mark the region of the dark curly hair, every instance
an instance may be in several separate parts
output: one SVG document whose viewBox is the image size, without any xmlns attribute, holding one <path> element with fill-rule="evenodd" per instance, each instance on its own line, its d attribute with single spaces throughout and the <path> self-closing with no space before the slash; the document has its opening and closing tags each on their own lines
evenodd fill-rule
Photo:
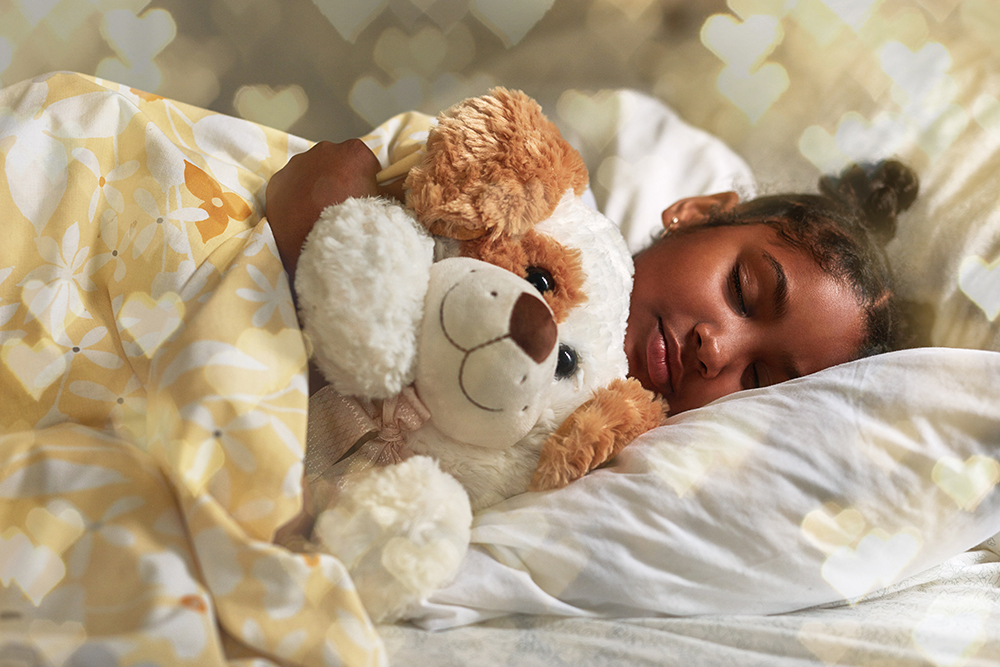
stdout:
<svg viewBox="0 0 1000 667">
<path fill-rule="evenodd" d="M 819 180 L 820 194 L 784 194 L 764 196 L 740 204 L 730 211 L 714 214 L 703 224 L 710 226 L 765 224 L 775 229 L 784 242 L 807 251 L 824 271 L 850 287 L 865 314 L 866 333 L 857 354 L 857 359 L 899 348 L 905 342 L 902 312 L 884 247 L 895 234 L 898 215 L 912 205 L 919 191 L 918 177 L 912 169 L 897 161 L 890 160 L 871 165 L 851 165 L 838 176 L 825 176 Z"/>
</svg>

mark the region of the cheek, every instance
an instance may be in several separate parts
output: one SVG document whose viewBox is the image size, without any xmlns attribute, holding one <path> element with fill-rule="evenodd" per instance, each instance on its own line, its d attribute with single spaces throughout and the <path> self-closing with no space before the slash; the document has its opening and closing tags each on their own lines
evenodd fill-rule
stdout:
<svg viewBox="0 0 1000 667">
<path fill-rule="evenodd" d="M 693 248 L 689 249 L 678 241 L 675 248 L 668 244 L 650 251 L 648 256 L 640 256 L 636 261 L 633 302 L 658 313 L 668 311 L 689 311 L 712 299 L 718 299 L 720 295 L 712 294 L 714 269 L 710 258 L 704 257 Z"/>
<path fill-rule="evenodd" d="M 626 339 L 627 344 L 640 328 L 644 328 L 655 318 L 658 311 L 657 304 L 661 301 L 656 289 L 656 284 L 652 276 L 645 272 L 637 272 L 634 277 L 627 322 Z"/>
<path fill-rule="evenodd" d="M 636 270 L 631 298 L 631 302 L 634 309 L 658 312 L 660 308 L 671 300 L 671 296 L 677 296 L 679 287 L 670 271 L 658 270 L 656 266 L 647 265 Z"/>
</svg>

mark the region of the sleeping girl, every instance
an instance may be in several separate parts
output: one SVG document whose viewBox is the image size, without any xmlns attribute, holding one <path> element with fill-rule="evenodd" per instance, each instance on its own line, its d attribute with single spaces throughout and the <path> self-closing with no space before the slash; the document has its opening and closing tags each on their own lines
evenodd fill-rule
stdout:
<svg viewBox="0 0 1000 667">
<path fill-rule="evenodd" d="M 919 190 L 916 173 L 897 161 L 886 161 L 871 167 L 851 166 L 838 177 L 825 177 L 819 181 L 820 194 L 768 195 L 741 203 L 735 191 L 680 199 L 662 212 L 662 231 L 650 246 L 635 255 L 635 273 L 625 344 L 630 376 L 667 399 L 672 414 L 699 407 L 733 392 L 777 383 L 899 346 L 900 311 L 882 246 L 894 235 L 898 215 L 912 204 Z M 293 282 L 299 251 L 320 211 L 349 197 L 382 195 L 402 200 L 402 178 L 379 181 L 380 162 L 362 141 L 354 139 L 338 144 L 323 142 L 292 158 L 268 183 L 266 211 L 283 263 Z M 320 374 L 311 369 L 310 392 L 325 384 Z"/>
</svg>

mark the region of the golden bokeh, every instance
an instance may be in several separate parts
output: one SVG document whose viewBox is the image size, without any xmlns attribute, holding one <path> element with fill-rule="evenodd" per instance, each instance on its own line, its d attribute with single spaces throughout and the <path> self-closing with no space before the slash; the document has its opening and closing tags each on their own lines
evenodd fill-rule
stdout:
<svg viewBox="0 0 1000 667">
<path fill-rule="evenodd" d="M 985 72 L 1000 59 L 1000 5 L 992 0 L 417 0 L 155 0 L 93 0 L 87 3 L 52 0 L 10 0 L 0 4 L 0 83 L 8 84 L 57 69 L 83 71 L 196 105 L 244 117 L 312 139 L 357 137 L 398 111 L 414 108 L 432 113 L 496 84 L 519 88 L 538 98 L 557 121 L 578 125 L 586 120 L 585 96 L 604 88 L 629 87 L 653 93 L 678 110 L 682 117 L 722 137 L 770 180 L 810 182 L 818 174 L 845 164 L 873 142 L 915 141 L 930 162 L 972 126 L 1000 135 L 1000 92 L 994 79 L 985 80 L 978 98 L 966 100 L 951 70 L 981 61 Z M 786 145 L 770 146 L 778 129 Z M 563 98 L 566 91 L 579 92 L 580 98 Z"/>
</svg>

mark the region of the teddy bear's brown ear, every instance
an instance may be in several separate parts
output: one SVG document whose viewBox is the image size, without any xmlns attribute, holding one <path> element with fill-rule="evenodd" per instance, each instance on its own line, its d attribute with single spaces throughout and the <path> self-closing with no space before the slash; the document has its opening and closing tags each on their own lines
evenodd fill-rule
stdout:
<svg viewBox="0 0 1000 667">
<path fill-rule="evenodd" d="M 667 407 L 662 399 L 644 388 L 633 378 L 613 380 L 608 386 L 596 391 L 594 396 L 574 411 L 544 444 L 539 462 L 529 488 L 532 492 L 561 488 L 608 461 L 637 436 L 661 424 Z"/>
<path fill-rule="evenodd" d="M 579 153 L 568 144 L 553 123 L 546 118 L 537 102 L 522 92 L 496 88 L 487 95 L 468 99 L 443 112 L 428 137 L 424 158 L 406 177 L 407 204 L 432 234 L 464 240 L 474 239 L 485 235 L 520 234 L 550 215 L 568 188 L 581 195 L 588 182 L 587 170 Z"/>
</svg>

